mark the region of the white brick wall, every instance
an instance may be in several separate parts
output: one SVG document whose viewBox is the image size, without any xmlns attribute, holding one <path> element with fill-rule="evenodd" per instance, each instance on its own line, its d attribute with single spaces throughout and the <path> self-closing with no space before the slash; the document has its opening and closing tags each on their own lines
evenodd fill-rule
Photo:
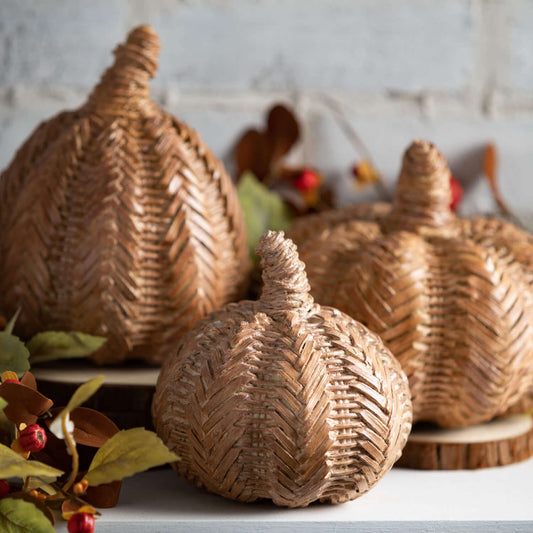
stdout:
<svg viewBox="0 0 533 533">
<path fill-rule="evenodd" d="M 302 119 L 305 132 L 304 143 L 295 155 L 333 175 L 344 175 L 356 156 L 323 101 L 322 93 L 333 95 L 342 105 L 350 121 L 368 145 L 390 184 L 394 181 L 402 151 L 414 137 L 426 137 L 438 143 L 457 175 L 473 182 L 479 165 L 480 147 L 488 140 L 495 140 L 500 150 L 502 190 L 509 203 L 521 213 L 533 211 L 533 0 L 448 0 L 444 3 L 430 0 L 269 0 L 0 0 L 0 169 L 8 163 L 15 149 L 39 122 L 66 107 L 77 107 L 112 58 L 111 51 L 133 25 L 150 22 L 160 34 L 163 45 L 158 76 L 153 84 L 156 100 L 196 128 L 219 156 L 226 157 L 241 129 L 260 120 L 269 103 L 281 99 L 295 105 Z M 486 188 L 479 184 L 469 190 L 469 210 L 491 208 Z"/>
</svg>

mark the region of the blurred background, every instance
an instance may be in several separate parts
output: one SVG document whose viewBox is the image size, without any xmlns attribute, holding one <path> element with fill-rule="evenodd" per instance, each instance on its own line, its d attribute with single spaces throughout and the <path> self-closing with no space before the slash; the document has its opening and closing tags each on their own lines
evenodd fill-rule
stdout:
<svg viewBox="0 0 533 533">
<path fill-rule="evenodd" d="M 283 102 L 292 108 L 301 126 L 300 141 L 289 156 L 294 165 L 312 165 L 329 178 L 344 183 L 341 204 L 365 199 L 373 193 L 354 186 L 351 168 L 362 156 L 346 131 L 346 123 L 365 144 L 388 189 L 395 181 L 403 151 L 415 136 L 429 139 L 439 146 L 466 192 L 462 212 L 494 210 L 494 203 L 486 180 L 480 177 L 485 143 L 494 142 L 499 154 L 498 178 L 504 199 L 514 212 L 530 221 L 533 203 L 533 0 L 450 0 L 443 2 L 420 0 L 188 0 L 0 0 L 0 168 L 7 166 L 17 148 L 38 123 L 65 108 L 80 106 L 104 69 L 112 62 L 112 50 L 136 24 L 149 23 L 159 32 L 162 45 L 158 75 L 152 84 L 154 99 L 196 129 L 218 156 L 232 168 L 232 149 L 244 129 L 263 126 L 267 110 L 273 103 Z"/>
</svg>

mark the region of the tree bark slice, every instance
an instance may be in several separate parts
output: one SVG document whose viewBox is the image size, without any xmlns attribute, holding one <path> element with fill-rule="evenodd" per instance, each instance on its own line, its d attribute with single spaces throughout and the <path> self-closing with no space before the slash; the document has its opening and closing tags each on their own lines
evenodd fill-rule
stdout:
<svg viewBox="0 0 533 533">
<path fill-rule="evenodd" d="M 53 401 L 55 406 L 65 406 L 79 385 L 98 375 L 103 375 L 105 380 L 101 388 L 83 405 L 101 412 L 113 420 L 121 430 L 140 426 L 153 430 L 151 415 L 151 403 L 160 369 L 152 367 L 131 364 L 120 368 L 107 368 L 97 367 L 85 361 L 72 361 L 38 367 L 32 367 L 31 371 L 36 378 L 39 391 Z"/>
<path fill-rule="evenodd" d="M 449 430 L 422 424 L 415 425 L 403 453 L 396 466 L 408 468 L 432 470 L 443 470 L 476 469 L 507 465 L 525 460 L 533 456 L 533 418 L 529 415 L 513 415 L 467 428 Z"/>
</svg>

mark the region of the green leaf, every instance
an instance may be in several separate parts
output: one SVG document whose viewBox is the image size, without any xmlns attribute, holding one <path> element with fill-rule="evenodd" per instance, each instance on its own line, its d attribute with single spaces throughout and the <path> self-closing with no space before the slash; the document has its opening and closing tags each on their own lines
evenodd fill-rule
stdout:
<svg viewBox="0 0 533 533">
<path fill-rule="evenodd" d="M 95 486 L 122 479 L 156 466 L 179 460 L 179 457 L 170 451 L 156 434 L 143 428 L 132 428 L 134 429 L 120 431 L 108 440 L 96 453 L 85 477 L 91 486 Z"/>
<path fill-rule="evenodd" d="M 19 378 L 31 367 L 28 360 L 29 352 L 28 350 L 19 338 L 6 331 L 0 331 L 0 374 L 6 371 L 12 371 L 16 373 Z"/>
<path fill-rule="evenodd" d="M 33 476 L 38 478 L 45 483 L 51 483 L 64 473 L 62 471 L 40 462 L 31 460 L 26 460 L 16 452 L 4 445 L 0 443 L 0 479 L 6 479 L 11 477 L 15 477 L 23 479 L 29 476 Z"/>
<path fill-rule="evenodd" d="M 70 399 L 67 405 L 57 416 L 54 420 L 59 420 L 89 399 L 101 386 L 104 380 L 104 376 L 99 375 L 83 384 L 78 387 Z"/>
<path fill-rule="evenodd" d="M 11 318 L 4 328 L 4 332 L 11 334 L 13 331 L 16 322 L 20 314 L 21 310 L 20 306 L 15 313 Z"/>
<path fill-rule="evenodd" d="M 238 195 L 241 206 L 243 210 L 247 234 L 248 245 L 251 257 L 256 261 L 255 249 L 261 236 L 268 230 L 280 230 L 287 231 L 291 224 L 293 218 L 289 208 L 279 195 L 271 191 L 261 183 L 257 179 L 252 173 L 246 171 L 241 178 L 238 185 Z"/>
<path fill-rule="evenodd" d="M 0 411 L 3 411 L 4 409 L 8 404 L 8 403 L 4 398 L 0 397 Z"/>
<path fill-rule="evenodd" d="M 88 356 L 97 350 L 105 343 L 107 339 L 103 337 L 94 336 L 78 332 L 69 332 L 47 331 L 36 334 L 25 344 L 30 353 L 32 364 L 59 359 L 74 358 L 80 358 Z"/>
<path fill-rule="evenodd" d="M 55 529 L 43 512 L 38 509 L 35 505 L 21 499 L 9 498 L 3 498 L 0 502 L 0 530 L 3 533 L 55 533 Z"/>
</svg>

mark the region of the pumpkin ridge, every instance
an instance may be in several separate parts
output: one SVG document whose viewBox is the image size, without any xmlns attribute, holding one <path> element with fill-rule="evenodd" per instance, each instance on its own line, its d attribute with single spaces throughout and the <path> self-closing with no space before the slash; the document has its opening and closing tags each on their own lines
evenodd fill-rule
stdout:
<svg viewBox="0 0 533 533">
<path fill-rule="evenodd" d="M 331 469 L 331 474 L 320 500 L 338 503 L 352 499 L 370 490 L 392 466 L 399 456 L 399 452 L 407 440 L 411 422 L 409 391 L 406 378 L 402 378 L 399 363 L 391 358 L 378 337 L 343 313 L 329 307 L 320 307 L 320 315 L 315 315 L 309 320 L 318 331 L 319 344 L 324 343 L 323 352 L 327 354 L 325 362 L 330 378 L 328 388 L 332 405 L 330 418 L 331 432 L 335 435 L 328 459 Z M 384 387 L 387 378 L 391 378 L 390 389 L 402 388 L 402 403 L 387 404 L 387 392 Z M 357 380 L 347 377 L 343 369 L 347 367 L 351 369 L 350 376 L 357 375 Z M 358 458 L 347 463 L 346 456 Z M 357 357 L 352 353 L 357 347 Z M 359 346 L 364 346 L 365 351 L 360 350 Z"/>
<path fill-rule="evenodd" d="M 199 321 L 209 328 L 201 335 L 187 334 L 180 344 L 176 358 L 167 358 L 163 365 L 152 407 L 152 413 L 159 434 L 163 437 L 169 447 L 183 459 L 174 465 L 175 469 L 189 481 L 197 486 L 205 486 L 209 490 L 213 488 L 201 481 L 213 479 L 218 467 L 225 458 L 219 454 L 214 457 L 207 457 L 215 452 L 221 437 L 227 438 L 227 433 L 224 429 L 224 422 L 229 419 L 236 424 L 227 426 L 232 436 L 240 438 L 237 429 L 243 421 L 241 415 L 242 405 L 225 406 L 227 418 L 220 416 L 218 423 L 223 425 L 220 436 L 206 440 L 205 450 L 202 442 L 206 433 L 205 429 L 209 423 L 213 432 L 210 411 L 201 408 L 212 400 L 212 396 L 220 392 L 220 368 L 237 358 L 242 359 L 237 372 L 233 372 L 233 376 L 236 380 L 234 385 L 243 389 L 242 402 L 247 403 L 242 377 L 254 379 L 250 366 L 244 359 L 250 347 L 235 346 L 232 341 L 240 334 L 241 338 L 254 333 L 247 322 L 237 320 L 225 323 L 223 339 L 219 339 L 221 323 L 217 318 L 225 313 L 222 309 Z M 166 376 L 176 373 L 183 377 L 183 385 L 177 389 Z M 248 316 L 253 308 L 253 302 L 247 302 L 246 310 L 240 317 Z M 173 422 L 177 419 L 182 421 L 177 430 Z M 225 408 L 215 402 L 216 409 Z M 212 338 L 217 338 L 217 343 L 212 342 Z M 247 328 L 243 336 L 242 329 Z M 241 428 L 241 434 L 244 429 L 244 424 Z M 230 304 L 226 309 L 234 306 Z"/>
<path fill-rule="evenodd" d="M 92 141 L 86 148 L 86 155 L 77 168 L 76 179 L 70 179 L 67 194 L 72 197 L 62 215 L 65 238 L 73 244 L 63 251 L 72 261 L 71 271 L 66 271 L 60 261 L 54 279 L 60 280 L 65 276 L 72 280 L 64 298 L 64 323 L 73 330 L 85 329 L 108 337 L 108 341 L 103 349 L 92 356 L 99 363 L 107 362 L 110 352 L 114 361 L 123 360 L 134 345 L 135 339 L 124 340 L 132 329 L 135 315 L 138 311 L 135 302 L 138 291 L 135 275 L 130 271 L 136 259 L 130 252 L 138 241 L 139 233 L 131 214 L 130 205 L 124 202 L 124 192 L 136 187 L 135 159 L 131 138 L 126 135 L 123 126 L 118 122 L 105 121 L 94 126 L 102 128 L 99 133 L 90 137 Z M 101 175 L 101 168 L 106 168 L 106 175 Z"/>
<path fill-rule="evenodd" d="M 478 383 L 479 392 L 499 388 L 494 395 L 488 395 L 492 402 L 491 409 L 495 416 L 500 415 L 527 393 L 530 386 L 525 378 L 533 365 L 533 350 L 527 348 L 527 341 L 533 337 L 533 326 L 531 326 L 531 314 L 533 310 L 527 302 L 528 281 L 524 273 L 516 264 L 509 270 L 507 256 L 494 253 L 490 248 L 486 253 L 493 258 L 493 266 L 491 270 L 493 283 L 492 290 L 479 288 L 485 297 L 475 301 L 471 321 L 471 328 L 476 328 L 480 343 L 489 344 L 487 348 L 488 355 L 482 359 L 492 361 L 484 390 Z M 496 336 L 486 333 L 496 318 L 497 327 Z M 482 349 L 477 349 L 477 353 L 482 353 Z M 525 408 L 531 408 L 531 402 Z M 517 290 L 517 285 L 523 288 Z"/>
<path fill-rule="evenodd" d="M 213 220 L 218 213 L 218 221 L 215 225 L 219 230 L 221 234 L 227 233 L 226 227 L 231 229 L 234 241 L 234 246 L 239 252 L 230 261 L 223 250 L 218 250 L 215 257 L 225 257 L 225 261 L 220 261 L 219 279 L 234 280 L 236 276 L 242 279 L 241 284 L 226 283 L 227 291 L 225 295 L 226 299 L 233 300 L 243 296 L 247 283 L 242 273 L 247 271 L 250 267 L 246 241 L 246 235 L 243 214 L 239 207 L 240 205 L 235 187 L 222 162 L 217 159 L 212 152 L 199 137 L 196 131 L 174 118 L 172 123 L 182 136 L 185 132 L 188 138 L 187 146 L 196 153 L 196 160 L 202 162 L 206 170 L 214 179 L 214 183 L 218 188 L 220 201 L 209 203 L 208 208 Z M 214 195 L 206 197 L 206 201 L 215 199 Z M 217 239 L 216 244 L 220 245 L 221 239 Z"/>
<path fill-rule="evenodd" d="M 64 133 L 63 128 L 76 121 L 77 115 L 76 111 L 64 111 L 55 117 L 40 123 L 33 131 L 31 135 L 18 149 L 8 166 L 0 175 L 0 205 L 7 206 L 12 206 L 15 200 L 31 179 L 33 167 L 40 164 L 39 160 L 42 156 L 43 146 L 49 143 L 55 143 Z M 3 208 L 0 212 L 0 227 L 6 228 L 13 215 L 12 211 Z M 14 179 L 10 178 L 14 167 L 20 168 L 20 174 Z M 2 253 L 3 258 L 7 254 Z"/>
<path fill-rule="evenodd" d="M 9 251 L 0 265 L 0 289 L 2 293 L 3 310 L 9 316 L 15 312 L 16 308 L 21 307 L 21 317 L 17 324 L 17 331 L 25 337 L 29 337 L 41 330 L 47 321 L 47 316 L 51 309 L 57 307 L 58 297 L 53 282 L 53 271 L 57 262 L 61 261 L 63 236 L 54 234 L 55 228 L 61 225 L 61 212 L 67 200 L 67 191 L 61 186 L 65 180 L 64 175 L 56 169 L 66 165 L 68 172 L 74 173 L 79 161 L 80 148 L 87 142 L 87 128 L 82 119 L 78 119 L 67 134 L 61 136 L 61 143 L 72 147 L 67 160 L 64 152 L 55 152 L 46 158 L 46 164 L 42 161 L 43 157 L 37 158 L 42 166 L 39 170 L 28 174 L 26 185 L 18 193 L 17 202 L 11 203 L 10 220 L 3 229 L 4 247 Z M 9 179 L 7 171 L 2 178 L 2 182 Z M 42 302 L 39 306 L 31 306 L 30 303 Z M 25 235 L 25 239 L 20 239 L 19 235 Z"/>
</svg>

